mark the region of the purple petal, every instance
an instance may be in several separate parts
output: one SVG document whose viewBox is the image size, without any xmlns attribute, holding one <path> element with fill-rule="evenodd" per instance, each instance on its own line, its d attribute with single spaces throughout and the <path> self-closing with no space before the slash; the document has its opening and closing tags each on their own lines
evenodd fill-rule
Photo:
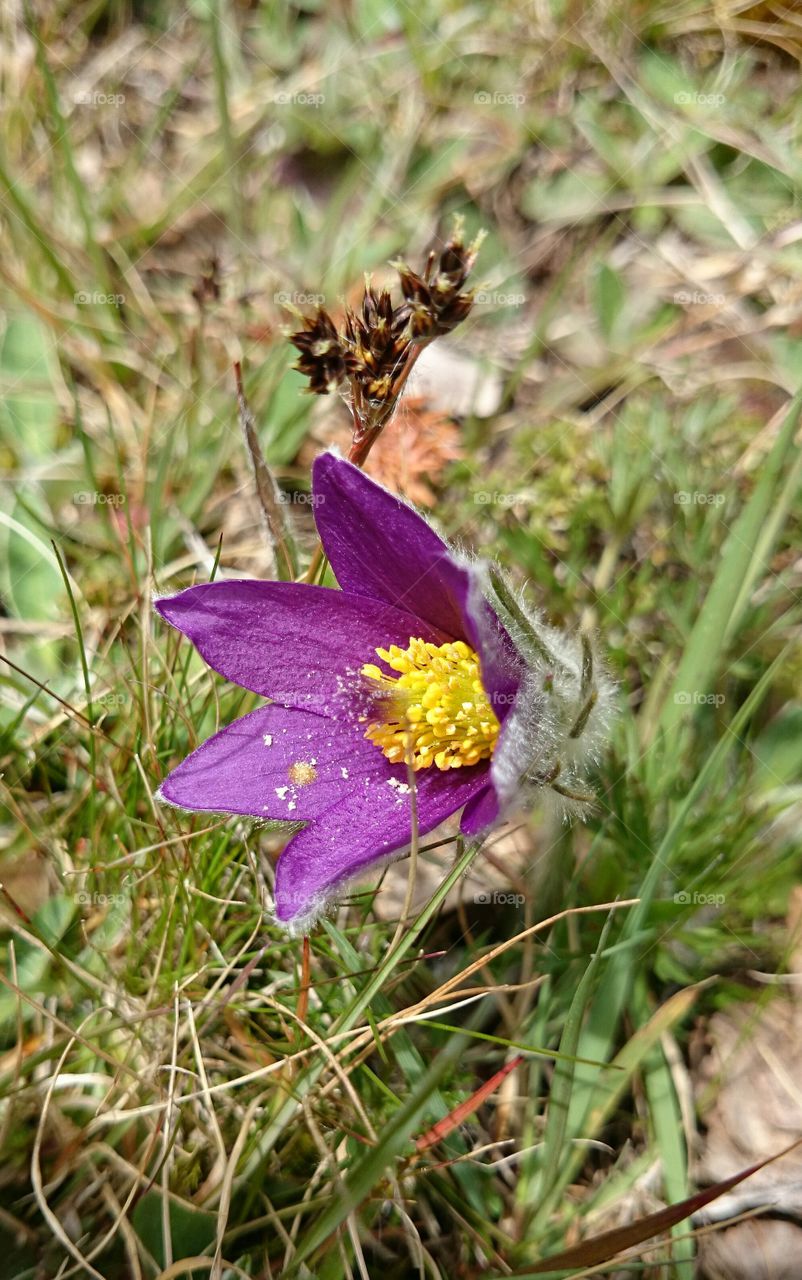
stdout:
<svg viewBox="0 0 802 1280">
<path fill-rule="evenodd" d="M 384 779 L 394 773 L 405 777 L 405 770 L 392 767 L 375 745 L 364 738 L 364 725 L 341 724 L 312 712 L 271 704 L 246 715 L 211 737 L 172 771 L 159 790 L 164 799 L 187 809 L 234 813 L 276 820 L 312 820 L 339 803 L 364 778 Z"/>
<path fill-rule="evenodd" d="M 360 594 L 413 612 L 452 639 L 464 637 L 462 602 L 466 593 L 465 571 L 455 562 L 447 545 L 413 508 L 364 474 L 359 468 L 329 452 L 318 456 L 313 465 L 314 514 L 321 540 L 338 581 L 344 592 Z"/>
<path fill-rule="evenodd" d="M 525 673 L 525 665 L 504 627 L 483 594 L 484 575 L 478 567 L 472 566 L 463 570 L 465 580 L 462 594 L 463 636 L 479 656 L 483 686 L 496 716 L 502 725 L 513 707 Z"/>
<path fill-rule="evenodd" d="M 512 706 L 523 675 L 523 665 L 507 633 L 482 594 L 481 570 L 460 564 L 447 545 L 412 507 L 389 492 L 352 464 L 331 453 L 323 453 L 313 463 L 314 510 L 318 529 L 334 572 L 345 594 L 355 592 L 389 604 L 401 605 L 453 638 L 466 639 L 479 655 L 484 685 L 499 720 L 504 720 Z"/>
<path fill-rule="evenodd" d="M 276 910 L 280 921 L 308 917 L 341 882 L 410 843 L 413 802 L 405 766 L 392 766 L 374 744 L 362 737 L 363 726 L 344 726 L 310 712 L 271 704 L 245 716 L 206 741 L 166 777 L 159 794 L 168 802 L 192 810 L 234 813 L 274 820 L 309 821 L 311 825 L 291 839 L 278 862 L 276 884 Z M 419 833 L 425 834 L 488 788 L 489 761 L 469 768 L 444 771 L 432 768 L 416 773 L 415 782 Z"/>
<path fill-rule="evenodd" d="M 301 584 L 247 580 L 201 584 L 155 603 L 160 615 L 190 638 L 206 662 L 227 679 L 286 706 L 303 707 L 327 715 L 342 702 L 346 686 L 365 663 L 376 662 L 375 648 L 396 644 L 405 649 L 414 635 L 439 644 L 447 637 L 411 614 L 378 601 L 331 589 Z"/>
<path fill-rule="evenodd" d="M 460 829 L 463 834 L 473 836 L 477 835 L 491 828 L 499 820 L 499 801 L 494 787 L 490 785 L 473 797 L 466 805 L 460 823 Z"/>
<path fill-rule="evenodd" d="M 276 872 L 276 913 L 279 920 L 298 929 L 304 927 L 322 908 L 334 889 L 356 874 L 407 846 L 411 838 L 411 795 L 405 769 L 388 765 L 384 777 L 353 771 L 351 790 L 318 820 L 292 838 L 280 857 Z M 434 768 L 419 771 L 415 776 L 419 834 L 425 835 L 487 787 L 488 772 L 485 764 L 443 772 Z"/>
</svg>

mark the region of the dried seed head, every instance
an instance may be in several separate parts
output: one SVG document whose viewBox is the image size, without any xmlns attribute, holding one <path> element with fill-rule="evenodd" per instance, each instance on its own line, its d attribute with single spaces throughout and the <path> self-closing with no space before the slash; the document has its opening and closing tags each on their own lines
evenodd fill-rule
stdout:
<svg viewBox="0 0 802 1280">
<path fill-rule="evenodd" d="M 319 306 L 314 316 L 303 318 L 303 329 L 290 335 L 290 340 L 300 352 L 300 357 L 293 367 L 310 379 L 310 391 L 316 394 L 325 394 L 337 389 L 347 376 L 345 354 L 340 336 L 328 312 Z"/>
<path fill-rule="evenodd" d="M 367 283 L 360 313 L 347 309 L 344 332 L 345 361 L 348 374 L 358 385 L 363 400 L 373 407 L 393 400 L 396 379 L 404 365 L 409 349 L 406 316 L 393 306 L 389 292 L 385 290 L 377 292 Z"/>
<path fill-rule="evenodd" d="M 457 221 L 451 236 L 440 254 L 430 253 L 423 275 L 417 274 L 402 262 L 394 264 L 399 273 L 402 289 L 406 302 L 411 337 L 416 340 L 430 339 L 450 332 L 466 318 L 473 304 L 474 290 L 465 291 L 463 287 L 474 264 L 483 237 L 481 233 L 468 247 L 464 244 L 462 223 Z"/>
<path fill-rule="evenodd" d="M 389 291 L 373 289 L 368 278 L 360 309 L 347 308 L 341 332 L 321 306 L 313 317 L 301 317 L 304 327 L 289 338 L 301 353 L 295 368 L 310 379 L 310 390 L 318 395 L 339 389 L 352 411 L 353 435 L 349 459 L 362 466 L 372 446 L 395 411 L 404 386 L 423 345 L 442 334 L 450 332 L 469 314 L 475 291 L 466 291 L 463 286 L 476 258 L 482 235 L 465 247 L 461 222 L 456 221 L 452 235 L 439 254 L 431 252 L 422 275 L 415 274 L 404 264 L 397 264 L 405 301 L 394 307 Z"/>
</svg>

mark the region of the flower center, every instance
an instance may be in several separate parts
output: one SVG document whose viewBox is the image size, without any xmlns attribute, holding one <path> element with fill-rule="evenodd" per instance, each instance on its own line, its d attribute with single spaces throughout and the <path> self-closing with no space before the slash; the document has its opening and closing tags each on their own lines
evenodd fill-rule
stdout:
<svg viewBox="0 0 802 1280">
<path fill-rule="evenodd" d="M 406 651 L 394 645 L 375 651 L 399 676 L 387 676 L 374 663 L 363 666 L 360 674 L 378 685 L 372 720 L 364 735 L 379 747 L 392 763 L 403 763 L 408 759 L 415 771 L 433 765 L 442 770 L 472 765 L 493 755 L 499 731 L 499 724 L 482 683 L 478 655 L 463 640 L 438 645 L 412 637 Z"/>
</svg>

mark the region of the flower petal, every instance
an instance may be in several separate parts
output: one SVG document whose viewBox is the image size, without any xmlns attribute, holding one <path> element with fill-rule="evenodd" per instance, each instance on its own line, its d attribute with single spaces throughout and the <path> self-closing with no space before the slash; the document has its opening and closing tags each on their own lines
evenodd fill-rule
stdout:
<svg viewBox="0 0 802 1280">
<path fill-rule="evenodd" d="M 460 823 L 460 831 L 466 835 L 475 836 L 489 829 L 498 821 L 500 814 L 499 800 L 494 787 L 490 786 L 476 794 L 466 805 Z"/>
<path fill-rule="evenodd" d="M 207 740 L 169 774 L 158 793 L 166 802 L 191 810 L 232 813 L 280 821 L 311 821 L 341 810 L 345 815 L 329 838 L 341 840 L 346 861 L 357 828 L 366 827 L 396 836 L 392 847 L 409 842 L 411 826 L 410 790 L 405 765 L 393 765 L 364 735 L 364 725 L 343 724 L 311 712 L 270 703 L 239 719 Z M 415 778 L 420 829 L 426 832 L 488 785 L 489 761 L 474 767 L 443 771 L 432 768 L 419 772 Z"/>
<path fill-rule="evenodd" d="M 502 725 L 515 704 L 517 696 L 525 675 L 525 664 L 504 627 L 485 597 L 486 570 L 480 565 L 469 565 L 463 571 L 465 578 L 462 594 L 463 634 L 479 656 L 483 685 L 495 714 Z"/>
<path fill-rule="evenodd" d="M 388 491 L 352 464 L 328 452 L 317 457 L 313 465 L 314 514 L 318 530 L 335 575 L 344 592 L 361 594 L 413 612 L 452 639 L 464 637 L 462 601 L 466 593 L 465 570 L 455 562 L 446 543 L 411 506 Z"/>
<path fill-rule="evenodd" d="M 392 767 L 375 745 L 364 738 L 364 726 L 344 725 L 312 712 L 270 704 L 239 719 L 206 741 L 172 771 L 159 790 L 166 801 L 188 809 L 235 813 L 274 820 L 296 821 L 313 819 L 341 801 L 354 788 L 354 779 L 373 777 L 383 779 L 393 773 L 404 776 L 405 770 Z"/>
<path fill-rule="evenodd" d="M 291 839 L 278 861 L 276 884 L 277 917 L 289 926 L 318 914 L 327 897 L 345 880 L 410 843 L 413 801 L 405 766 L 394 766 L 354 727 L 346 727 L 311 712 L 271 704 L 244 716 L 203 743 L 168 776 L 157 794 L 168 803 L 194 810 L 234 813 L 273 820 L 308 821 L 310 825 Z M 426 834 L 488 787 L 488 763 L 446 772 L 431 768 L 414 775 L 419 833 Z"/>
<path fill-rule="evenodd" d="M 387 767 L 385 777 L 354 772 L 352 789 L 341 800 L 307 828 L 293 837 L 278 860 L 275 894 L 277 919 L 298 934 L 321 913 L 333 891 L 354 875 L 404 849 L 411 840 L 411 795 L 405 769 Z M 434 768 L 419 771 L 415 776 L 419 834 L 428 833 L 487 787 L 488 771 L 484 764 L 456 770 L 441 771 Z"/>
<path fill-rule="evenodd" d="M 460 562 L 448 546 L 413 508 L 389 492 L 352 464 L 331 453 L 323 453 L 313 463 L 314 511 L 318 529 L 330 562 L 344 593 L 355 593 L 404 607 L 455 639 L 466 639 L 479 655 L 484 685 L 499 721 L 503 721 L 513 705 L 524 671 L 524 664 L 494 611 L 483 596 L 487 577 L 481 566 Z"/>
<path fill-rule="evenodd" d="M 375 647 L 396 644 L 405 649 L 413 635 L 441 644 L 446 636 L 400 608 L 332 589 L 301 584 L 250 580 L 234 580 L 197 585 L 154 604 L 160 615 L 190 638 L 206 662 L 225 678 L 284 705 L 305 708 L 326 716 L 342 703 L 348 676 L 354 677 L 365 662 L 376 662 Z"/>
</svg>

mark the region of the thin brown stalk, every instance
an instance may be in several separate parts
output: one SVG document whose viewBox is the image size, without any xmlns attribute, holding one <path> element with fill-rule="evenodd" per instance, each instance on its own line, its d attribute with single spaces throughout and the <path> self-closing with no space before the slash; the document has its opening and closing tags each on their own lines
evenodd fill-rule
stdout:
<svg viewBox="0 0 802 1280">
<path fill-rule="evenodd" d="M 237 391 L 239 418 L 253 470 L 257 495 L 264 519 L 269 544 L 278 566 L 279 577 L 283 580 L 293 580 L 297 574 L 292 542 L 281 507 L 278 487 L 261 449 L 256 431 L 255 419 L 244 395 L 240 362 L 234 362 L 234 369 Z"/>
</svg>

